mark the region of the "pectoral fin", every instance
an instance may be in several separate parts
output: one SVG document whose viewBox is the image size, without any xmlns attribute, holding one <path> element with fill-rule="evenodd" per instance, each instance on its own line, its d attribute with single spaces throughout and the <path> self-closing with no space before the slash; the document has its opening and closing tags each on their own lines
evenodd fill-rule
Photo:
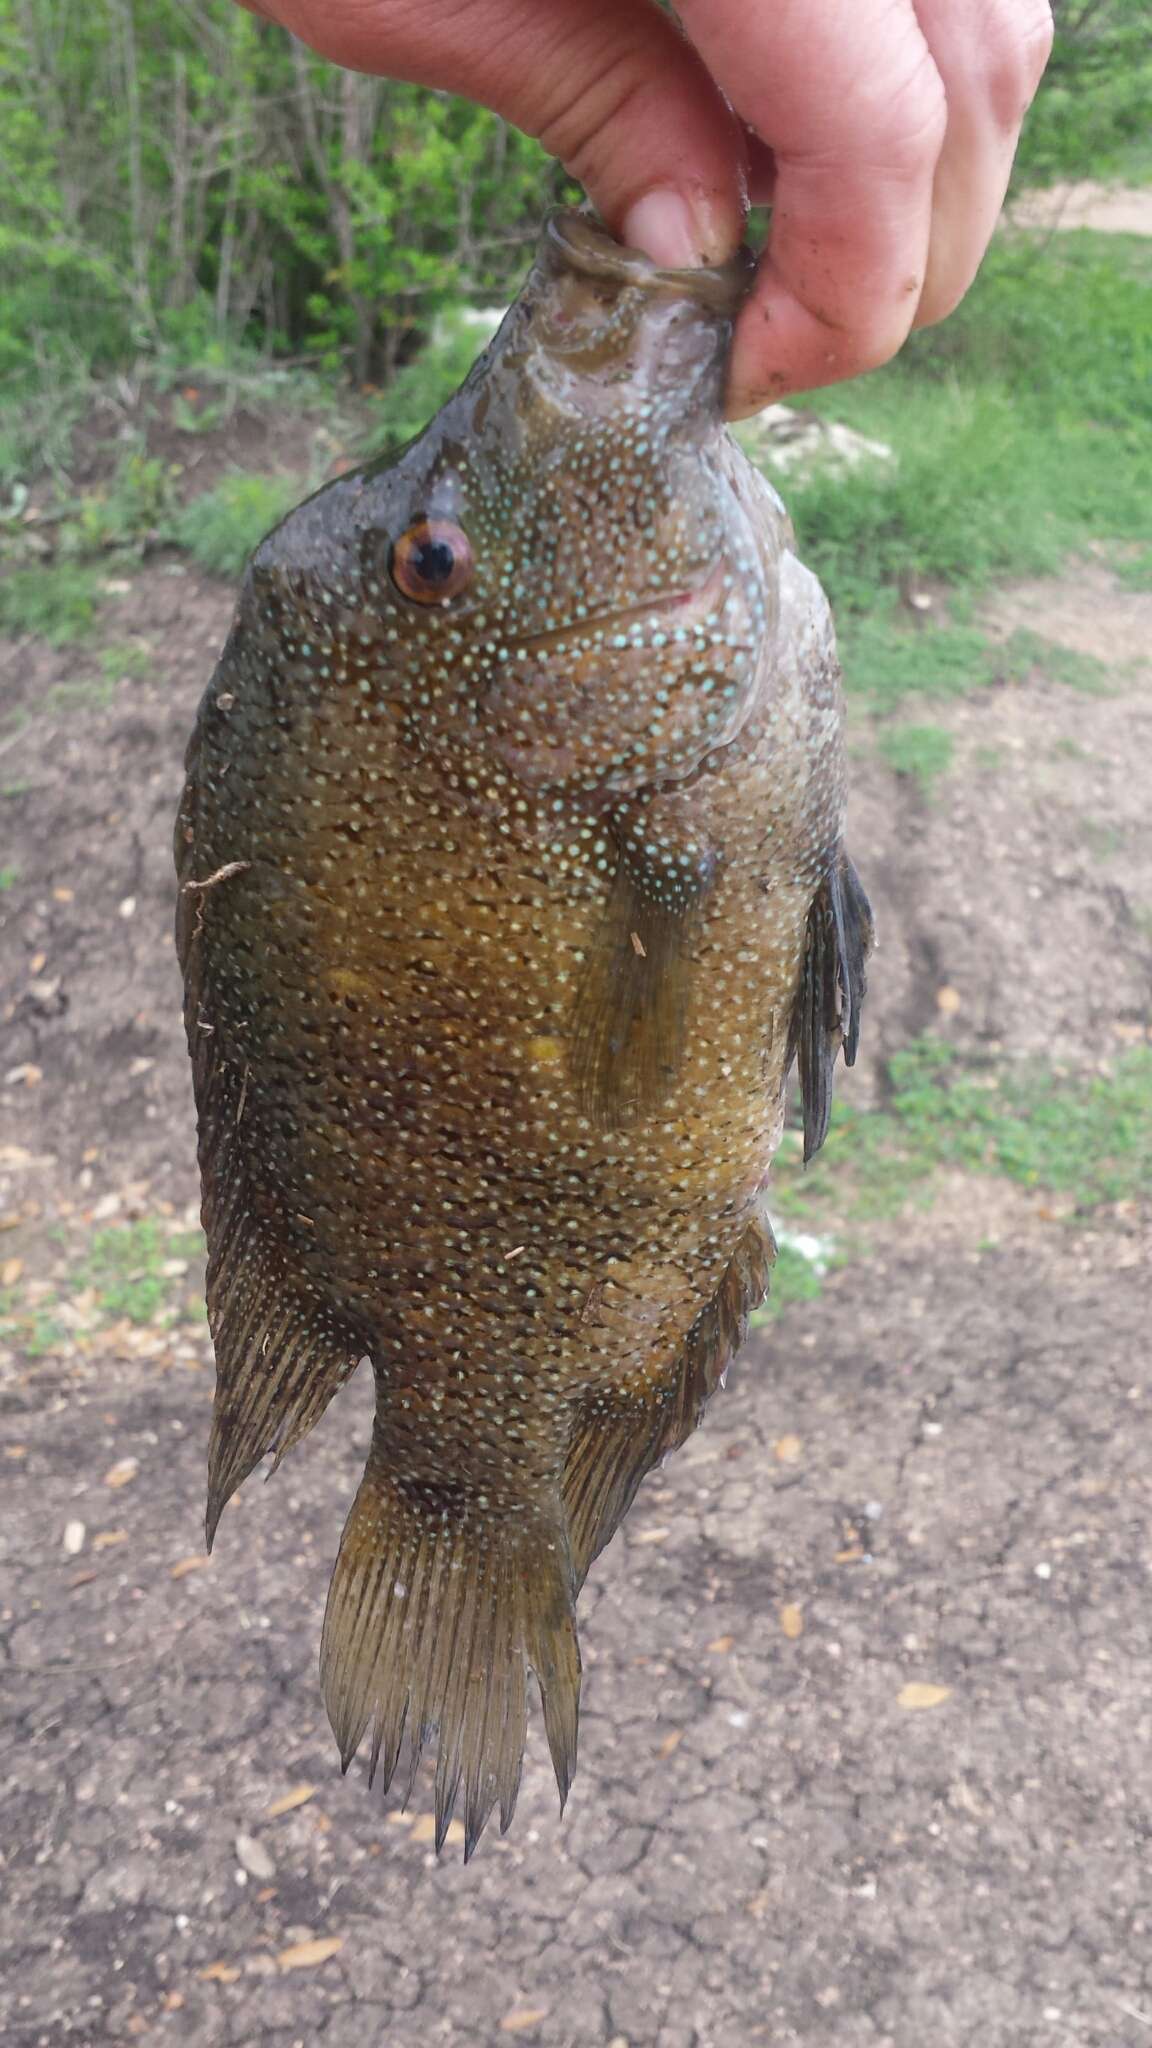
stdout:
<svg viewBox="0 0 1152 2048">
<path fill-rule="evenodd" d="M 823 1144 L 829 1127 L 835 1059 L 842 1046 L 846 1066 L 854 1065 L 858 1045 L 860 1014 L 867 987 L 866 962 L 873 945 L 874 929 L 870 905 L 851 860 L 841 848 L 810 907 L 800 984 L 790 1029 L 790 1054 L 797 1057 L 804 1116 L 804 1158 L 806 1163 Z"/>
<path fill-rule="evenodd" d="M 614 815 L 609 825 L 618 847 L 618 863 L 605 912 L 578 996 L 573 1017 L 570 1070 L 583 1110 L 601 1129 L 615 1129 L 659 1108 L 681 1065 L 691 990 L 691 961 L 699 914 L 714 881 L 716 857 L 681 797 L 658 796 Z"/>
</svg>

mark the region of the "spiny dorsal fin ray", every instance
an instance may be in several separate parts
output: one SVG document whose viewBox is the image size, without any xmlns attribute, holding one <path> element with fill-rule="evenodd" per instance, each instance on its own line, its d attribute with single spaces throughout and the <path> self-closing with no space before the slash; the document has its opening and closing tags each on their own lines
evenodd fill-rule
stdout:
<svg viewBox="0 0 1152 2048">
<path fill-rule="evenodd" d="M 843 1045 L 845 1064 L 854 1064 L 858 1047 L 860 1014 L 867 987 L 866 963 L 875 936 L 870 906 L 853 864 L 841 847 L 810 906 L 800 983 L 790 1029 L 791 1046 L 797 1056 L 804 1117 L 804 1158 L 806 1162 L 819 1150 L 827 1135 L 831 1111 L 834 1067 L 837 1053 Z"/>
<path fill-rule="evenodd" d="M 724 1370 L 743 1341 L 749 1315 L 766 1295 L 777 1250 L 767 1216 L 760 1212 L 747 1225 L 714 1296 L 693 1322 L 682 1350 L 666 1377 L 654 1386 L 649 1375 L 587 1397 L 572 1433 L 564 1476 L 564 1504 L 577 1583 L 581 1584 L 590 1566 L 623 1520 L 646 1473 L 667 1453 L 679 1447 L 695 1429 Z"/>
<path fill-rule="evenodd" d="M 535 1670 L 562 1805 L 575 1769 L 580 1673 L 574 1614 L 575 1586 L 558 1502 L 502 1518 L 468 1503 L 440 1511 L 390 1470 L 386 1436 L 378 1422 L 364 1476 L 343 1535 L 328 1599 L 321 1653 L 321 1674 L 326 1706 L 346 1769 L 371 1723 L 370 1778 L 379 1774 L 386 1790 L 396 1771 L 407 1731 L 411 1789 L 426 1740 L 437 1730 L 435 1798 L 437 1848 L 443 1843 L 462 1786 L 467 1861 L 494 1807 L 499 1803 L 502 1832 L 511 1821 L 519 1785 L 526 1730 L 527 1668 Z"/>
</svg>

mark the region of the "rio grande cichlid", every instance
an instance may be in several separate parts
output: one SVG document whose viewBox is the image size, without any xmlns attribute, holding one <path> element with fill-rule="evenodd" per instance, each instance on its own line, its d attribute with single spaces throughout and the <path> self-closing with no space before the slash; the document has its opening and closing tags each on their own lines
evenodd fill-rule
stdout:
<svg viewBox="0 0 1152 2048">
<path fill-rule="evenodd" d="M 748 265 L 674 272 L 618 246 L 586 216 L 551 218 L 526 285 L 466 382 L 411 445 L 326 485 L 258 548 L 191 743 L 177 834 L 180 951 L 198 1108 L 210 1317 L 218 1364 L 207 1529 L 257 1462 L 299 1444 L 364 1355 L 377 1389 L 372 1445 L 335 1565 L 320 1652 L 324 1695 L 345 1767 L 371 1729 L 371 1771 L 390 1783 L 403 1749 L 413 1772 L 435 1730 L 438 1840 L 462 1791 L 467 1855 L 495 1805 L 508 1826 L 521 1773 L 529 1666 L 535 1672 L 562 1801 L 575 1768 L 580 1670 L 573 1606 L 581 1583 L 650 1469 L 692 1432 L 766 1290 L 775 1251 L 763 1191 L 783 1124 L 785 1076 L 798 1058 L 807 1154 L 824 1138 L 836 1051 L 853 1059 L 870 932 L 868 905 L 843 847 L 842 702 L 829 613 L 818 584 L 795 558 L 784 508 L 723 428 L 724 371 Z"/>
</svg>

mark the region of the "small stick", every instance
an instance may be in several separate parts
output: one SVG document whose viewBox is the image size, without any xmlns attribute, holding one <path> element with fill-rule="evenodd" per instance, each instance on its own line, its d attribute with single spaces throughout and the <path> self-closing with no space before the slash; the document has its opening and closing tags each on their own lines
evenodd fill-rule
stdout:
<svg viewBox="0 0 1152 2048">
<path fill-rule="evenodd" d="M 184 893 L 191 893 L 209 890 L 225 880 L 250 869 L 252 863 L 248 861 L 233 861 L 225 864 L 204 880 L 186 882 L 183 886 Z"/>
</svg>

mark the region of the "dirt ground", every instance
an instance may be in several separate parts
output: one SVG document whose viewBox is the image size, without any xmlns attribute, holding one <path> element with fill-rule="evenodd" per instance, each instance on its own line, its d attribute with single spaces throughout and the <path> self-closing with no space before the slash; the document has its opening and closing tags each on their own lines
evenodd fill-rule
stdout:
<svg viewBox="0 0 1152 2048">
<path fill-rule="evenodd" d="M 1152 234 L 1152 186 L 1123 187 L 1086 180 L 1061 182 L 1045 189 L 1023 193 L 1013 204 L 1010 216 L 1017 226 L 1057 230 L 1088 228 L 1107 233 Z"/>
<path fill-rule="evenodd" d="M 366 1446 L 370 1391 L 361 1374 L 269 1489 L 252 1482 L 226 1517 L 210 1569 L 200 1556 L 210 1366 L 193 1253 L 163 1260 L 171 1321 L 100 1320 L 78 1275 L 95 1232 L 128 1219 L 180 1231 L 194 1214 L 193 1123 L 171 939 L 170 837 L 184 738 L 231 609 L 229 592 L 161 559 L 108 592 L 97 639 L 68 650 L 12 645 L 0 655 L 0 860 L 17 872 L 0 899 L 0 1279 L 47 1327 L 0 1359 L 0 1956 L 0 2028 L 27 2048 L 152 2041 L 206 2048 L 428 2048 L 520 2038 L 554 2048 L 1144 2048 L 1152 2039 L 1152 1686 L 1149 1217 L 1132 1208 L 1071 1218 L 1007 1183 L 954 1176 L 936 1206 L 874 1230 L 870 1253 L 755 1335 L 697 1437 L 644 1490 L 581 1600 L 586 1680 L 581 1766 L 561 1823 L 537 1724 L 512 1835 L 486 1838 L 472 1866 L 432 1857 L 427 1784 L 405 1817 L 339 1772 L 318 1697 L 316 1658 L 327 1573 Z M 855 1091 L 868 1100 L 885 1057 L 923 1029 L 1092 1072 L 1152 1027 L 1152 603 L 1090 561 L 1060 586 L 1005 593 L 991 622 L 1006 633 L 1025 623 L 1108 662 L 1108 694 L 1087 694 L 1045 672 L 930 713 L 956 734 L 956 764 L 930 801 L 882 767 L 859 723 L 851 847 L 875 898 L 882 938 Z M 137 652 L 101 682 L 99 646 Z"/>
</svg>

